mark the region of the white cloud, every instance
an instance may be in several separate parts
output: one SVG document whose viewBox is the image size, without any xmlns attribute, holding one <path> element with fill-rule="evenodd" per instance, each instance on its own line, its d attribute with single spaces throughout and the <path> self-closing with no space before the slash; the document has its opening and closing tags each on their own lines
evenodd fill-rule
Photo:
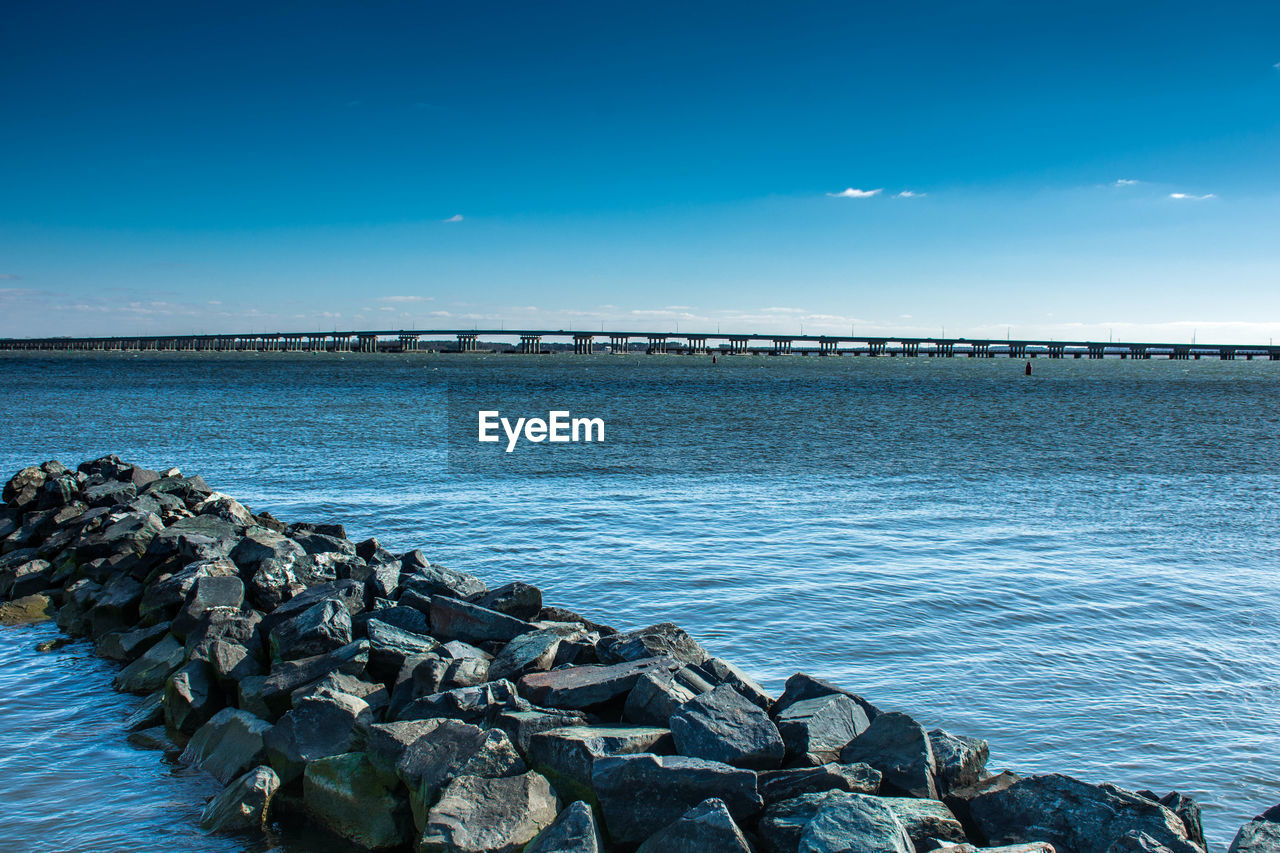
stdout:
<svg viewBox="0 0 1280 853">
<path fill-rule="evenodd" d="M 452 216 L 441 221 L 444 223 L 455 223 L 464 221 L 464 217 L 460 214 L 456 214 Z"/>
<path fill-rule="evenodd" d="M 427 297 L 415 295 L 392 295 L 394 296 L 381 297 L 376 301 L 390 303 L 412 303 L 429 302 L 434 301 L 434 297 Z M 373 309 L 364 309 L 368 311 Z"/>
<path fill-rule="evenodd" d="M 1116 180 L 1113 185 L 1116 187 L 1123 187 L 1136 185 L 1140 183 L 1138 180 L 1121 178 Z"/>
<path fill-rule="evenodd" d="M 840 198 L 866 198 L 873 197 L 882 193 L 883 189 L 865 190 L 852 188 L 848 188 L 838 193 L 827 193 L 827 197 Z"/>
<path fill-rule="evenodd" d="M 927 195 L 927 193 L 917 192 L 907 190 L 903 190 L 892 197 L 902 199 L 919 198 Z"/>
<path fill-rule="evenodd" d="M 1169 194 L 1169 198 L 1179 200 L 1191 200 L 1198 201 L 1216 198 L 1215 194 L 1211 193 L 1199 195 L 1177 192 Z"/>
</svg>

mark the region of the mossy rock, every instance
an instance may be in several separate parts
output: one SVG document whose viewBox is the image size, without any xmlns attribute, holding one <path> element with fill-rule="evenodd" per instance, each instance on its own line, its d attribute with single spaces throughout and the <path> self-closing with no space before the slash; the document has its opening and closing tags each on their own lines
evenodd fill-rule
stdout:
<svg viewBox="0 0 1280 853">
<path fill-rule="evenodd" d="M 34 624 L 50 620 L 54 614 L 54 606 L 51 598 L 42 594 L 32 594 L 0 605 L 0 624 L 7 625 L 19 625 Z"/>
</svg>

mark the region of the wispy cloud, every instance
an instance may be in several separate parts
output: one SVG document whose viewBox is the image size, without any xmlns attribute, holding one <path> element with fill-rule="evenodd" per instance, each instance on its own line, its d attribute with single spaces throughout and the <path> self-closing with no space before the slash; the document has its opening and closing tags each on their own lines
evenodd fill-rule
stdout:
<svg viewBox="0 0 1280 853">
<path fill-rule="evenodd" d="M 464 217 L 460 214 L 456 214 L 452 216 L 441 221 L 444 223 L 456 223 L 464 221 Z"/>
<path fill-rule="evenodd" d="M 376 301 L 390 303 L 418 303 L 435 301 L 433 297 L 427 297 L 415 295 L 394 295 L 392 296 L 380 297 Z M 367 308 L 363 310 L 373 310 Z"/>
<path fill-rule="evenodd" d="M 910 191 L 911 190 L 904 190 L 894 195 L 893 198 L 904 199 L 919 198 L 927 195 L 927 193 Z"/>
<path fill-rule="evenodd" d="M 1199 201 L 1217 198 L 1215 194 L 1211 193 L 1200 195 L 1179 192 L 1169 193 L 1169 198 L 1177 200 L 1188 200 Z"/>
<path fill-rule="evenodd" d="M 840 192 L 834 193 L 827 193 L 826 196 L 834 198 L 868 198 L 876 196 L 884 192 L 881 188 L 870 190 L 865 190 L 854 188 L 848 188 Z"/>
<path fill-rule="evenodd" d="M 0 273 L 0 280 L 12 281 L 15 280 L 20 280 L 21 276 L 11 273 Z"/>
<path fill-rule="evenodd" d="M 1116 180 L 1112 185 L 1116 187 L 1124 187 L 1136 185 L 1140 183 L 1140 181 L 1136 179 L 1121 178 Z"/>
</svg>

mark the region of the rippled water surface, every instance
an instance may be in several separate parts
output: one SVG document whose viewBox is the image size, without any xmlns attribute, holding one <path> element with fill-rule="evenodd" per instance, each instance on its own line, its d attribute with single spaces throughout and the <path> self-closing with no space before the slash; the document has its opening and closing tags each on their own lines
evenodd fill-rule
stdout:
<svg viewBox="0 0 1280 853">
<path fill-rule="evenodd" d="M 376 535 L 391 548 L 424 547 L 437 560 L 478 573 L 492 584 L 521 578 L 542 585 L 549 599 L 626 628 L 671 618 L 775 689 L 795 670 L 823 675 L 931 725 L 990 739 L 993 768 L 1069 772 L 1087 779 L 1191 794 L 1204 802 L 1207 833 L 1221 846 L 1248 817 L 1280 800 L 1280 363 L 1036 360 L 1032 378 L 1014 360 L 817 358 L 598 357 L 113 354 L 0 358 L 0 465 L 6 472 L 53 456 L 69 463 L 110 452 L 152 467 L 178 465 L 252 505 L 289 520 L 341 520 L 353 537 Z M 292 829 L 266 839 L 208 838 L 194 824 L 210 783 L 126 742 L 119 724 L 135 700 L 109 692 L 111 667 L 79 646 L 37 656 L 32 647 L 53 629 L 0 630 L 0 848 L 19 850 L 227 850 L 314 849 Z M 527 445 L 510 454 L 474 440 L 477 408 L 526 416 L 561 407 L 607 419 L 604 445 Z"/>
</svg>

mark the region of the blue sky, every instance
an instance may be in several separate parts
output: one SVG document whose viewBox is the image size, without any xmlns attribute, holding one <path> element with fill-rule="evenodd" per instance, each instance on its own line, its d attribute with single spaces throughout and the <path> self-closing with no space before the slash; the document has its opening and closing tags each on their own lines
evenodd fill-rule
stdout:
<svg viewBox="0 0 1280 853">
<path fill-rule="evenodd" d="M 1259 341 L 1280 335 L 1280 5 L 1259 3 L 470 3 L 13 3 L 7 6 L 0 88 L 0 335 L 474 326 L 605 327 L 983 335 Z"/>
</svg>

